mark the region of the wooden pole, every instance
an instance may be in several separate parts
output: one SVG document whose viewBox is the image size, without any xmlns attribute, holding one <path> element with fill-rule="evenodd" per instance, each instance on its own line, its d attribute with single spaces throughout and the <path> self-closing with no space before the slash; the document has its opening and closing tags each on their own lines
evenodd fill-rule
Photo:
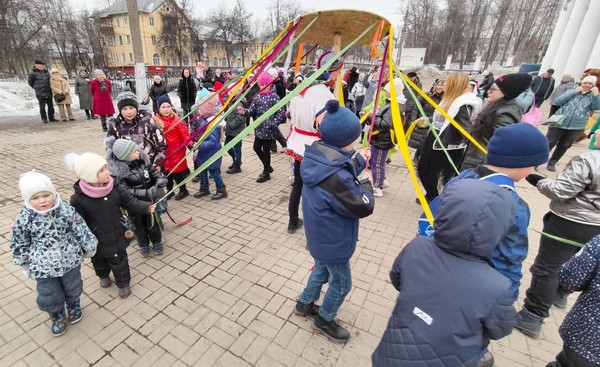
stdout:
<svg viewBox="0 0 600 367">
<path fill-rule="evenodd" d="M 139 102 L 146 98 L 147 94 L 146 81 L 146 68 L 144 56 L 140 25 L 140 18 L 137 4 L 137 0 L 127 0 L 127 8 L 133 48 L 135 67 L 136 93 Z"/>
</svg>

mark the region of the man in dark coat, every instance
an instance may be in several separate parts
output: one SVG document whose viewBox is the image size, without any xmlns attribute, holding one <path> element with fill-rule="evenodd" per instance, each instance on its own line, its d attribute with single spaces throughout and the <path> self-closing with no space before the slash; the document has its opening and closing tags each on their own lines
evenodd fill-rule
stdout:
<svg viewBox="0 0 600 367">
<path fill-rule="evenodd" d="M 348 89 L 350 91 L 352 91 L 353 86 L 357 83 L 359 78 L 359 74 L 356 67 L 352 67 L 349 73 L 347 81 Z"/>
<path fill-rule="evenodd" d="M 533 80 L 531 84 L 531 88 L 535 95 L 535 105 L 539 108 L 543 102 L 551 96 L 554 89 L 555 80 L 552 76 L 554 72 L 554 69 L 548 69 L 545 73 L 540 76 L 536 76 Z"/>
<path fill-rule="evenodd" d="M 396 260 L 390 273 L 391 282 L 400 293 L 386 330 L 372 357 L 373 367 L 432 367 L 437 366 L 456 367 L 460 366 L 475 367 L 486 353 L 489 357 L 484 366 L 493 366 L 493 356 L 485 351 L 489 339 L 497 340 L 511 333 L 516 314 L 513 304 L 514 296 L 509 280 L 489 265 L 489 261 L 495 248 L 511 227 L 515 211 L 514 201 L 507 190 L 493 183 L 474 179 L 465 179 L 447 187 L 440 198 L 438 215 L 435 220 L 435 238 L 417 237 L 404 248 Z"/>
<path fill-rule="evenodd" d="M 28 75 L 28 83 L 34 90 L 39 103 L 39 107 L 41 118 L 43 123 L 47 123 L 49 121 L 54 122 L 59 120 L 54 118 L 54 110 L 52 96 L 52 92 L 50 86 L 50 76 L 43 61 L 36 60 L 33 68 Z M 48 111 L 46 114 L 46 105 L 48 105 Z"/>
</svg>

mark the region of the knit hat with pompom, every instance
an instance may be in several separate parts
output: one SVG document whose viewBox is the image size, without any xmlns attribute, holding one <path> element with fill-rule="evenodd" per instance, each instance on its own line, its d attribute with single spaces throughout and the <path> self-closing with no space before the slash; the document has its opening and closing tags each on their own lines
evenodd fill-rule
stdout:
<svg viewBox="0 0 600 367">
<path fill-rule="evenodd" d="M 320 130 L 322 141 L 326 144 L 340 148 L 348 146 L 358 139 L 361 133 L 361 126 L 358 118 L 350 109 L 341 106 L 337 100 L 332 99 L 327 102 L 325 106 L 326 113 L 320 124 Z"/>
</svg>

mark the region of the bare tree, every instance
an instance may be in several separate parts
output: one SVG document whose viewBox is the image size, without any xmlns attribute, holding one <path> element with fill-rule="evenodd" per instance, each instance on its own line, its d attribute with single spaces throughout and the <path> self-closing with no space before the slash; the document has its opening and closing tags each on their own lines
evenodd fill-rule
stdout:
<svg viewBox="0 0 600 367">
<path fill-rule="evenodd" d="M 163 21 L 163 25 L 158 43 L 161 53 L 173 55 L 180 67 L 185 64 L 184 59 L 188 56 L 188 52 L 197 42 L 197 35 L 194 30 L 193 23 L 189 18 L 193 12 L 191 0 L 179 0 L 178 2 L 172 1 L 172 7 L 168 7 L 169 11 L 162 12 Z"/>
<path fill-rule="evenodd" d="M 245 57 L 245 49 L 248 43 L 255 38 L 255 31 L 251 28 L 252 23 L 251 22 L 252 14 L 245 6 L 243 0 L 236 0 L 236 4 L 231 15 L 232 17 L 231 22 L 233 26 L 233 40 L 241 53 L 242 67 L 245 67 L 244 63 Z"/>
<path fill-rule="evenodd" d="M 226 58 L 229 65 L 233 49 L 233 42 L 235 37 L 233 16 L 232 11 L 228 10 L 222 3 L 216 8 L 209 10 L 208 21 L 212 28 L 209 32 L 208 37 L 214 41 L 221 43 L 223 45 L 226 52 Z"/>
<path fill-rule="evenodd" d="M 25 2 L 16 0 L 4 0 L 0 2 L 0 29 L 5 41 L 0 43 L 0 71 L 12 74 L 25 74 L 31 66 L 34 59 L 39 58 L 47 59 L 50 53 L 48 49 L 40 45 L 36 40 L 43 35 L 43 31 L 45 24 L 45 17 L 37 10 L 45 4 L 39 0 L 33 0 Z"/>
<path fill-rule="evenodd" d="M 281 32 L 285 27 L 288 22 L 307 12 L 308 11 L 301 6 L 299 1 L 289 0 L 272 0 L 268 8 L 268 16 L 267 21 L 270 27 L 269 33 L 264 35 L 273 37 Z"/>
</svg>

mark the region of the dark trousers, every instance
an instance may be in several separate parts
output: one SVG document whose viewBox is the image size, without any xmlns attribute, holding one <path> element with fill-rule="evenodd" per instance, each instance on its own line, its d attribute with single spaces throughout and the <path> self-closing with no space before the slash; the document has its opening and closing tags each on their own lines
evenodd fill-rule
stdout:
<svg viewBox="0 0 600 367">
<path fill-rule="evenodd" d="M 120 288 L 123 288 L 129 285 L 131 277 L 127 253 L 126 251 L 121 251 L 114 256 L 108 257 L 92 256 L 91 261 L 96 274 L 100 278 L 108 278 L 112 270 L 116 285 Z"/>
<path fill-rule="evenodd" d="M 550 117 L 556 113 L 560 108 L 560 106 L 552 104 L 550 108 L 549 114 L 548 117 Z"/>
<path fill-rule="evenodd" d="M 290 195 L 288 208 L 289 214 L 289 220 L 290 224 L 297 225 L 299 218 L 299 208 L 302 191 L 303 181 L 300 174 L 300 169 L 301 161 L 295 160 L 294 163 L 294 179 L 291 190 Z"/>
<path fill-rule="evenodd" d="M 277 151 L 277 149 L 276 140 L 284 149 L 287 145 L 287 141 L 286 139 L 281 132 L 278 126 L 274 128 L 274 140 L 272 140 L 271 146 L 271 150 L 273 151 Z"/>
<path fill-rule="evenodd" d="M 534 263 L 530 269 L 532 276 L 530 287 L 526 292 L 526 297 L 524 301 L 524 306 L 528 311 L 545 318 L 549 316 L 549 310 L 557 296 L 558 286 L 558 273 L 562 265 L 568 261 L 580 248 L 562 243 L 541 235 L 539 250 Z M 544 225 L 543 232 L 581 243 L 586 243 L 600 233 L 600 226 L 586 225 L 568 220 L 549 212 L 543 218 Z"/>
<path fill-rule="evenodd" d="M 556 361 L 548 363 L 546 367 L 599 367 L 600 365 L 590 362 L 577 354 L 570 348 L 566 345 L 563 345 L 563 349 L 556 357 Z"/>
<path fill-rule="evenodd" d="M 233 164 L 239 167 L 241 166 L 242 162 L 242 142 L 241 140 L 236 144 L 232 147 L 233 148 L 228 150 L 228 154 L 230 155 L 233 160 Z M 232 140 L 236 137 L 234 136 L 226 136 L 225 139 L 224 144 L 226 145 Z"/>
<path fill-rule="evenodd" d="M 581 134 L 585 130 L 567 130 L 553 127 L 549 127 L 546 136 L 549 142 L 549 149 L 551 150 L 555 148 L 547 164 L 555 165 L 560 159 L 572 145 Z"/>
<path fill-rule="evenodd" d="M 152 221 L 152 215 L 136 215 L 130 217 L 133 228 L 134 233 L 138 242 L 139 247 L 148 247 L 151 243 L 153 244 L 162 242 L 162 238 L 161 231 L 162 224 L 159 219 L 158 224 L 156 220 Z"/>
<path fill-rule="evenodd" d="M 83 290 L 83 282 L 81 278 L 80 265 L 79 265 L 65 273 L 62 277 L 46 278 L 36 279 L 37 297 L 37 303 L 40 310 L 50 313 L 55 313 L 64 312 L 65 303 L 73 303 L 79 299 Z"/>
<path fill-rule="evenodd" d="M 263 173 L 269 173 L 271 165 L 271 161 L 270 148 L 273 141 L 272 139 L 265 140 L 255 137 L 253 145 L 253 149 L 261 161 L 263 165 Z"/>
<path fill-rule="evenodd" d="M 42 98 L 38 97 L 40 115 L 42 120 L 54 120 L 55 118 L 54 114 L 55 114 L 52 97 L 44 98 Z M 46 105 L 48 106 L 48 110 L 46 114 L 46 111 Z"/>
<path fill-rule="evenodd" d="M 176 173 L 169 173 L 167 176 L 167 185 L 166 187 L 168 192 L 172 190 L 175 183 L 179 184 L 181 182 L 190 174 L 190 172 L 189 168 L 184 169 L 186 170 Z M 185 184 L 180 186 L 180 192 L 185 192 L 188 190 L 187 189 Z"/>
</svg>

